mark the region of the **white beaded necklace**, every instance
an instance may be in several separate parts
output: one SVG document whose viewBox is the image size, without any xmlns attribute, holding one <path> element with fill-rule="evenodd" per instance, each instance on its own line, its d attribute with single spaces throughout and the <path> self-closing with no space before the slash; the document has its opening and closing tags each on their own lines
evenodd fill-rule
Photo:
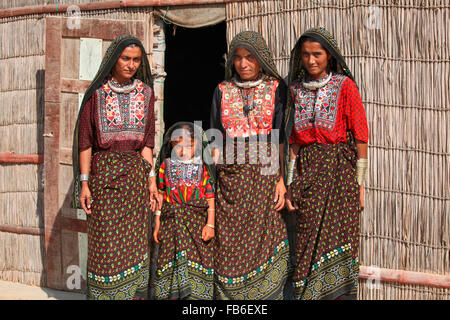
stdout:
<svg viewBox="0 0 450 320">
<path fill-rule="evenodd" d="M 183 160 L 177 157 L 172 160 L 183 164 L 201 164 L 202 162 L 202 160 L 201 156 L 194 156 L 193 158 L 185 160 Z"/>
<path fill-rule="evenodd" d="M 305 88 L 311 90 L 315 90 L 320 88 L 326 85 L 330 80 L 332 76 L 332 73 L 330 73 L 327 78 L 322 81 L 318 82 L 319 81 L 313 81 L 307 82 L 303 81 L 302 84 Z"/>
<path fill-rule="evenodd" d="M 232 79 L 232 80 L 236 86 L 247 89 L 248 88 L 252 88 L 257 86 L 261 84 L 266 78 L 266 77 L 264 74 L 259 80 L 253 81 L 240 82 L 235 78 Z"/>
<path fill-rule="evenodd" d="M 133 83 L 122 87 L 118 87 L 114 85 L 111 81 L 112 80 L 108 80 L 108 84 L 109 86 L 114 92 L 122 94 L 125 93 L 129 93 L 135 89 L 137 85 L 137 79 L 134 79 Z"/>
</svg>

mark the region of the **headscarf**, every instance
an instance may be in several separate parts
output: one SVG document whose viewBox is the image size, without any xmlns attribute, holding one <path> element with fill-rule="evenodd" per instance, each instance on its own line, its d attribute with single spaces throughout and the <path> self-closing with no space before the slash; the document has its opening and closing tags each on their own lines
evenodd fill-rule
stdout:
<svg viewBox="0 0 450 320">
<path fill-rule="evenodd" d="M 158 173 L 161 165 L 166 159 L 171 157 L 172 147 L 171 141 L 172 135 L 177 128 L 189 126 L 194 132 L 194 139 L 200 139 L 201 144 L 200 145 L 194 156 L 200 155 L 204 164 L 207 168 L 210 178 L 213 189 L 215 192 L 216 176 L 216 171 L 211 154 L 204 150 L 208 148 L 209 142 L 205 133 L 201 127 L 191 122 L 177 122 L 168 129 L 164 135 L 163 141 L 156 163 L 155 168 L 155 172 Z"/>
<path fill-rule="evenodd" d="M 253 54 L 265 73 L 274 77 L 282 81 L 282 79 L 278 72 L 275 64 L 273 60 L 272 52 L 267 45 L 264 39 L 259 33 L 252 31 L 245 31 L 236 35 L 231 42 L 229 48 L 225 70 L 225 80 L 231 80 L 236 72 L 234 68 L 233 57 L 237 48 L 244 48 Z"/>
<path fill-rule="evenodd" d="M 97 89 L 101 87 L 104 81 L 111 73 L 115 64 L 120 56 L 127 46 L 134 44 L 140 47 L 142 52 L 142 58 L 141 63 L 136 73 L 133 78 L 138 79 L 151 87 L 153 84 L 153 80 L 151 75 L 150 66 L 144 47 L 139 39 L 131 35 L 122 35 L 117 37 L 116 37 L 107 50 L 98 70 L 96 75 L 85 93 L 82 101 L 74 131 L 72 154 L 74 180 L 74 184 L 71 205 L 72 208 L 77 208 L 81 209 L 81 205 L 79 201 L 79 196 L 81 188 L 79 177 L 80 173 L 79 162 L 78 137 L 80 118 L 86 103 L 91 97 Z"/>
<path fill-rule="evenodd" d="M 336 73 L 340 73 L 350 78 L 355 82 L 354 78 L 347 65 L 334 37 L 323 27 L 314 27 L 304 32 L 298 40 L 291 52 L 289 75 L 288 76 L 288 85 L 292 84 L 292 82 L 298 79 L 303 79 L 308 74 L 306 69 L 303 65 L 301 57 L 301 46 L 302 40 L 306 37 L 311 38 L 320 43 L 324 49 L 330 53 L 332 57 L 330 62 L 329 62 L 331 70 Z M 289 91 L 288 92 L 288 100 L 285 118 L 285 131 L 287 135 L 288 140 L 293 126 L 295 110 L 294 102 Z M 285 147 L 285 157 L 287 157 L 289 148 Z M 287 169 L 285 165 L 285 174 Z"/>
</svg>

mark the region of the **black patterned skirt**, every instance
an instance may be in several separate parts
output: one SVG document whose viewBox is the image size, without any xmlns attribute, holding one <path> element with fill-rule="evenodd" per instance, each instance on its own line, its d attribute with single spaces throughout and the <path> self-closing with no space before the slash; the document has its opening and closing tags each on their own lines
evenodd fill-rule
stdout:
<svg viewBox="0 0 450 320">
<path fill-rule="evenodd" d="M 289 269 L 289 249 L 286 225 L 280 214 L 274 208 L 275 187 L 280 177 L 279 173 L 269 174 L 264 170 L 266 166 L 259 164 L 250 164 L 247 157 L 245 164 L 229 164 L 219 165 L 217 169 L 218 175 L 216 202 L 216 234 L 214 263 L 215 269 L 215 299 L 257 300 L 283 299 L 283 292 Z M 245 144 L 245 153 L 249 151 L 248 144 Z"/>
<path fill-rule="evenodd" d="M 206 225 L 208 204 L 206 199 L 198 199 L 183 203 L 164 203 L 160 219 L 161 223 L 158 237 L 161 242 L 158 249 L 156 272 L 152 286 L 152 290 L 156 299 L 178 299 L 201 300 L 211 300 L 213 296 L 213 239 L 207 242 L 202 240 L 202 229 Z"/>
<path fill-rule="evenodd" d="M 295 256 L 296 265 L 293 277 L 294 295 L 296 299 L 335 299 L 343 296 L 356 298 L 359 268 L 358 257 L 359 235 L 359 215 L 361 210 L 359 200 L 359 190 L 355 175 L 356 151 L 352 145 L 343 144 L 314 144 L 301 148 L 299 154 L 297 162 L 297 170 L 291 185 L 294 200 L 300 208 L 296 213 L 296 233 Z"/>
<path fill-rule="evenodd" d="M 93 155 L 91 177 L 89 184 L 93 199 L 92 212 L 88 217 L 87 223 L 88 229 L 88 264 L 87 299 L 124 300 L 130 300 L 134 298 L 146 298 L 148 290 L 149 264 L 148 250 L 149 206 L 149 187 L 148 176 L 151 166 L 138 152 L 119 153 L 115 152 L 100 152 Z"/>
</svg>

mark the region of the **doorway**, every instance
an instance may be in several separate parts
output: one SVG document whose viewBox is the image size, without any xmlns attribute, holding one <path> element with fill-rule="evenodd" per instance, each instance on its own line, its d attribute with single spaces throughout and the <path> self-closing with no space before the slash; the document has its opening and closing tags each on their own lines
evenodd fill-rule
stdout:
<svg viewBox="0 0 450 320">
<path fill-rule="evenodd" d="M 226 23 L 222 22 L 217 25 L 192 29 L 171 25 L 166 25 L 166 35 L 165 70 L 167 74 L 164 86 L 164 120 L 166 130 L 177 121 L 202 121 L 203 130 L 209 129 L 210 121 L 210 111 L 213 94 L 216 87 L 224 79 L 224 55 L 227 49 L 226 36 Z"/>
</svg>

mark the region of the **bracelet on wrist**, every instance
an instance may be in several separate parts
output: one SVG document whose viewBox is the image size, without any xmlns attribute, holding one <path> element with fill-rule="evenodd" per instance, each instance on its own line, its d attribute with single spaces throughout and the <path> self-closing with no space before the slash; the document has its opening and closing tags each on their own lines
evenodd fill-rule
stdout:
<svg viewBox="0 0 450 320">
<path fill-rule="evenodd" d="M 155 171 L 152 169 L 149 173 L 149 178 L 155 177 L 156 175 Z"/>
<path fill-rule="evenodd" d="M 358 185 L 363 185 L 365 181 L 366 177 L 367 170 L 368 166 L 368 159 L 362 158 L 361 158 L 357 160 L 356 165 L 356 177 Z"/>
<path fill-rule="evenodd" d="M 80 180 L 80 182 L 87 181 L 89 181 L 89 174 L 80 174 L 79 178 Z"/>
<path fill-rule="evenodd" d="M 161 211 L 159 210 L 157 211 L 155 211 L 154 215 L 157 216 L 161 216 Z"/>
<path fill-rule="evenodd" d="M 206 224 L 206 226 L 211 227 L 209 228 L 215 229 L 215 226 L 210 224 Z"/>
</svg>

